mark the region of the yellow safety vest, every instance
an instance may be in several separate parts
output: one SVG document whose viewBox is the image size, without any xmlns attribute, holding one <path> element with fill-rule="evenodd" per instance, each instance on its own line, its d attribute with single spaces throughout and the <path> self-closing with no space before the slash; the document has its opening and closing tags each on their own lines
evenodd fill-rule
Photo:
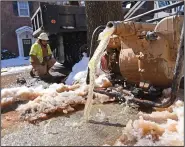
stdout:
<svg viewBox="0 0 185 147">
<path fill-rule="evenodd" d="M 38 58 L 40 63 L 44 62 L 43 61 L 43 55 L 41 45 L 38 43 L 34 43 L 31 48 L 30 51 L 29 55 L 34 55 L 38 57 L 36 58 Z M 52 55 L 52 52 L 50 47 L 48 43 L 47 45 L 48 53 L 48 55 Z M 33 62 L 31 58 L 30 57 L 30 62 Z"/>
</svg>

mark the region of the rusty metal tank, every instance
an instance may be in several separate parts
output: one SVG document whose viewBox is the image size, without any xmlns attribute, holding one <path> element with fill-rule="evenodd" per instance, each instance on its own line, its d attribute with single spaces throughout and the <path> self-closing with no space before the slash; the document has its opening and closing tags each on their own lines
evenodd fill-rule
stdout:
<svg viewBox="0 0 185 147">
<path fill-rule="evenodd" d="M 119 65 L 120 71 L 123 77 L 129 82 L 138 84 L 141 82 L 145 82 L 155 86 L 162 87 L 168 87 L 172 84 L 173 73 L 175 65 L 177 52 L 178 50 L 178 46 L 180 39 L 180 35 L 183 22 L 183 16 L 179 16 L 175 15 L 176 16 L 170 16 L 163 19 L 157 24 L 154 24 L 135 22 L 130 21 L 126 22 L 108 22 L 107 26 L 116 28 L 114 34 L 118 36 L 114 38 L 120 39 L 120 44 L 118 40 L 115 45 L 113 38 L 109 43 L 108 49 L 114 47 L 120 48 L 119 59 Z"/>
</svg>

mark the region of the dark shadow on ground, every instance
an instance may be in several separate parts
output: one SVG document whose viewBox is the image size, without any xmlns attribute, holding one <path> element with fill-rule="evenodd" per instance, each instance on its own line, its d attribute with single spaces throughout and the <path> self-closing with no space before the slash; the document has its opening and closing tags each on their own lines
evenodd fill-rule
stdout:
<svg viewBox="0 0 185 147">
<path fill-rule="evenodd" d="M 50 73 L 51 77 L 43 79 L 42 80 L 47 83 L 64 83 L 68 75 L 70 74 L 71 70 L 70 68 L 65 67 L 61 64 L 56 64 L 50 69 Z"/>
<path fill-rule="evenodd" d="M 64 112 L 57 111 L 54 113 L 49 113 L 48 112 L 47 117 L 36 119 L 38 120 L 29 121 L 29 123 L 36 125 L 43 121 L 48 120 L 52 118 L 55 118 L 63 116 L 64 117 L 70 118 L 70 115 L 76 113 L 76 112 L 84 109 L 84 105 L 83 104 L 79 104 L 81 105 L 76 105 L 78 106 L 74 107 L 75 110 L 71 112 L 66 113 L 68 114 L 62 113 Z"/>
<path fill-rule="evenodd" d="M 55 83 L 59 84 L 60 83 L 64 83 L 66 78 L 66 76 L 51 76 L 48 78 L 42 78 L 41 80 L 47 83 L 52 84 L 50 83 Z"/>
<path fill-rule="evenodd" d="M 28 103 L 28 101 L 18 101 L 14 103 L 9 106 L 3 108 L 3 110 L 1 107 L 1 114 L 3 114 L 11 111 L 15 111 L 18 107 L 19 105 Z"/>
<path fill-rule="evenodd" d="M 50 70 L 53 74 L 53 72 L 57 72 L 64 75 L 65 76 L 67 76 L 71 71 L 71 69 L 67 67 L 65 67 L 61 64 L 55 64 Z"/>
<path fill-rule="evenodd" d="M 100 122 L 93 120 L 89 120 L 89 123 L 95 124 L 108 126 L 121 127 L 126 127 L 126 125 L 123 125 L 119 123 L 112 123 L 105 121 Z"/>
</svg>

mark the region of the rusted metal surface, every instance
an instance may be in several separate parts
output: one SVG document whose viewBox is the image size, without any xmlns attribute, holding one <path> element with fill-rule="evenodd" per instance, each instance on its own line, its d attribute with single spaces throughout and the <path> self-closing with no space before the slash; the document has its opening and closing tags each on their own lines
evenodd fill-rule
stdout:
<svg viewBox="0 0 185 147">
<path fill-rule="evenodd" d="M 142 98 L 133 97 L 129 99 L 125 99 L 125 91 L 129 92 L 129 90 L 115 91 L 114 92 L 110 91 L 97 89 L 93 91 L 120 99 L 128 100 L 128 102 L 132 102 L 153 107 L 168 107 L 174 103 L 179 87 L 181 79 L 184 73 L 183 71 L 184 65 L 184 47 L 183 43 L 184 37 L 183 16 L 177 15 L 167 17 L 160 21 L 157 25 L 153 24 L 148 24 L 132 22 L 110 22 L 106 25 L 109 27 L 114 27 L 115 29 L 114 35 L 111 39 L 107 48 L 106 52 L 109 53 L 115 50 L 119 51 L 119 64 L 120 72 L 124 78 L 128 82 L 126 83 L 137 84 L 134 86 L 139 87 L 145 91 L 149 90 L 150 86 L 165 88 L 172 86 L 172 90 L 171 97 L 169 97 L 163 102 L 159 103 L 152 101 L 146 100 Z M 113 54 L 108 54 L 109 56 L 107 62 L 108 65 L 111 65 L 110 58 L 113 57 Z M 115 70 L 111 70 L 114 65 L 112 67 L 108 66 L 109 70 L 113 73 L 115 73 Z M 113 61 L 116 62 L 117 60 Z"/>
<path fill-rule="evenodd" d="M 121 71 L 122 76 L 128 80 L 128 82 L 139 84 L 139 82 L 147 82 L 154 86 L 165 88 L 171 86 L 173 77 L 173 71 L 174 71 L 177 52 L 178 45 L 180 41 L 180 34 L 182 26 L 183 20 L 183 16 L 170 16 L 160 21 L 157 25 L 153 24 L 148 24 L 132 22 L 131 21 L 127 22 L 112 22 L 112 24 L 109 22 L 107 25 L 111 27 L 115 27 L 116 30 L 114 34 L 118 36 L 121 43 L 121 46 L 118 42 L 113 46 L 117 45 L 117 49 L 121 47 L 119 59 L 120 73 Z M 146 38 L 146 35 L 149 30 L 151 35 L 153 31 L 157 35 L 156 40 L 153 38 Z M 114 43 L 110 41 L 110 46 Z M 106 49 L 109 50 L 109 47 Z M 143 38 L 140 36 L 144 36 Z"/>
</svg>

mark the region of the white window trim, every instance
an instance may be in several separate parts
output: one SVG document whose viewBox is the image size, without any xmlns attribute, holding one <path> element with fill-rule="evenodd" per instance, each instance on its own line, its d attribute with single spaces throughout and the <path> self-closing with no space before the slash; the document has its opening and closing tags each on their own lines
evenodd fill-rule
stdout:
<svg viewBox="0 0 185 147">
<path fill-rule="evenodd" d="M 25 1 L 23 1 L 27 3 L 28 11 L 28 15 L 20 15 L 20 8 L 19 1 L 17 1 L 18 11 L 19 17 L 30 17 L 30 16 L 29 3 Z"/>
</svg>

